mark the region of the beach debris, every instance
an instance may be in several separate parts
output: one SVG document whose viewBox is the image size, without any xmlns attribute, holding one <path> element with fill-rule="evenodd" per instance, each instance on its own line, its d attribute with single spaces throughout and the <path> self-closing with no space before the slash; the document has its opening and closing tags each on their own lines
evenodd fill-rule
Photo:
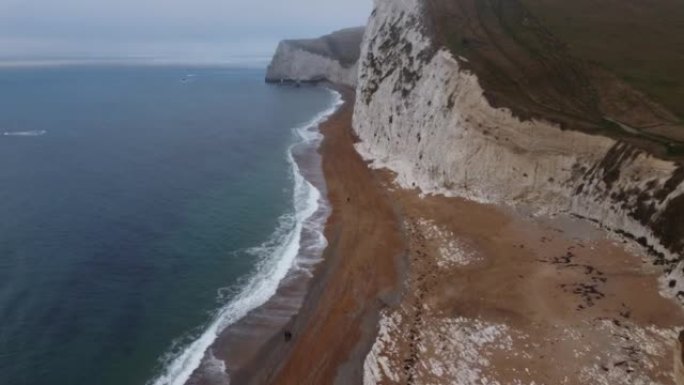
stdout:
<svg viewBox="0 0 684 385">
<path fill-rule="evenodd" d="M 454 267 L 463 267 L 480 261 L 480 258 L 469 248 L 465 242 L 448 229 L 439 225 L 433 221 L 423 218 L 419 218 L 414 226 L 414 232 L 419 232 L 424 239 L 438 245 L 437 267 L 441 269 L 446 269 Z"/>
</svg>

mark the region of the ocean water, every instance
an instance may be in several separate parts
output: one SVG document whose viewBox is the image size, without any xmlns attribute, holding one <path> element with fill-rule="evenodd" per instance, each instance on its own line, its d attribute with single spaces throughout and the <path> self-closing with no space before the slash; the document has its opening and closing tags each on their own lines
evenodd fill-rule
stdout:
<svg viewBox="0 0 684 385">
<path fill-rule="evenodd" d="M 60 67 L 0 69 L 0 381 L 1 385 L 170 384 L 181 382 L 195 367 L 217 330 L 266 300 L 293 261 L 302 225 L 320 202 L 320 194 L 299 173 L 291 152 L 295 144 L 317 140 L 314 127 L 340 98 L 326 89 L 311 87 L 293 88 L 264 85 L 262 69 L 107 66 L 70 66 Z"/>
</svg>

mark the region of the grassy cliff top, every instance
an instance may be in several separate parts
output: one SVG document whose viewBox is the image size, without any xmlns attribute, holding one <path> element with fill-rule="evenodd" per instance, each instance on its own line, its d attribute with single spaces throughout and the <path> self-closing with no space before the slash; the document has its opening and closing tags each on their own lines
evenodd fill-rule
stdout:
<svg viewBox="0 0 684 385">
<path fill-rule="evenodd" d="M 354 64 L 358 61 L 360 54 L 361 44 L 365 28 L 363 27 L 358 27 L 354 28 L 350 28 L 337 31 L 319 38 L 312 39 L 290 40 L 284 41 L 291 45 L 312 53 L 339 60 L 342 65 L 348 67 Z"/>
<path fill-rule="evenodd" d="M 425 0 L 427 27 L 437 43 L 449 48 L 465 68 L 477 74 L 489 101 L 497 107 L 506 107 L 522 118 L 544 118 L 559 123 L 565 128 L 605 134 L 625 140 L 662 157 L 681 157 L 684 153 L 684 9 L 684 0 Z"/>
<path fill-rule="evenodd" d="M 622 79 L 662 104 L 680 117 L 684 119 L 684 0 L 659 0 L 655 1 L 641 0 L 574 0 L 570 1 L 548 0 L 521 0 L 529 11 L 549 28 L 554 35 L 568 44 L 568 50 L 574 55 L 613 71 Z"/>
</svg>

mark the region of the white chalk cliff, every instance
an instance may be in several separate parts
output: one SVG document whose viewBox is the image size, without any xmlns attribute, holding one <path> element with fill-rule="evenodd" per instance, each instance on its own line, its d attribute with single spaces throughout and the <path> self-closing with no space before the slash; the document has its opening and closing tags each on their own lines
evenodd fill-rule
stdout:
<svg viewBox="0 0 684 385">
<path fill-rule="evenodd" d="M 508 109 L 492 107 L 485 97 L 477 76 L 461 68 L 464 58 L 456 58 L 446 49 L 434 46 L 422 23 L 421 0 L 377 0 L 362 43 L 353 127 L 360 139 L 356 149 L 376 167 L 386 167 L 397 173 L 397 182 L 406 187 L 416 187 L 425 193 L 464 197 L 483 202 L 502 203 L 547 214 L 568 213 L 586 218 L 632 238 L 651 250 L 655 263 L 664 266 L 663 291 L 684 300 L 684 282 L 681 258 L 684 248 L 684 229 L 679 218 L 684 214 L 684 171 L 675 162 L 658 159 L 629 145 L 607 137 L 563 129 L 552 123 L 539 120 L 520 121 Z"/>
<path fill-rule="evenodd" d="M 357 79 L 359 51 L 364 28 L 352 28 L 335 32 L 317 39 L 299 40 L 287 40 L 280 42 L 276 52 L 268 68 L 266 78 L 267 82 L 295 82 L 299 83 L 327 81 L 354 87 Z"/>
</svg>

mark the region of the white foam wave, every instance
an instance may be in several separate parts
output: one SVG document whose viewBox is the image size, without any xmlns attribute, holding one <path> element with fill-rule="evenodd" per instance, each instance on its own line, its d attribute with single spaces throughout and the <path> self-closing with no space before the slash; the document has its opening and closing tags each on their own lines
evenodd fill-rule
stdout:
<svg viewBox="0 0 684 385">
<path fill-rule="evenodd" d="M 342 98 L 339 93 L 333 91 L 334 101 L 331 107 L 317 115 L 310 121 L 294 130 L 300 141 L 291 146 L 286 156 L 291 166 L 294 182 L 294 213 L 281 216 L 277 229 L 265 243 L 248 251 L 261 257 L 255 272 L 232 300 L 217 312 L 215 317 L 202 334 L 189 344 L 179 353 L 168 357 L 163 371 L 159 376 L 148 383 L 148 385 L 183 385 L 200 365 L 207 350 L 223 330 L 243 317 L 252 310 L 266 303 L 276 292 L 280 282 L 284 279 L 290 269 L 296 265 L 296 259 L 301 247 L 300 242 L 303 229 L 318 226 L 316 247 L 323 249 L 327 244 L 322 232 L 323 220 L 318 223 L 310 223 L 309 219 L 318 211 L 322 197 L 320 191 L 303 176 L 293 156 L 293 150 L 296 145 L 320 140 L 321 136 L 317 129 L 318 125 L 332 115 L 342 103 Z"/>
<path fill-rule="evenodd" d="M 45 130 L 32 130 L 28 131 L 7 131 L 3 133 L 3 136 L 27 136 L 25 137 L 41 136 L 47 133 L 47 131 Z"/>
</svg>

